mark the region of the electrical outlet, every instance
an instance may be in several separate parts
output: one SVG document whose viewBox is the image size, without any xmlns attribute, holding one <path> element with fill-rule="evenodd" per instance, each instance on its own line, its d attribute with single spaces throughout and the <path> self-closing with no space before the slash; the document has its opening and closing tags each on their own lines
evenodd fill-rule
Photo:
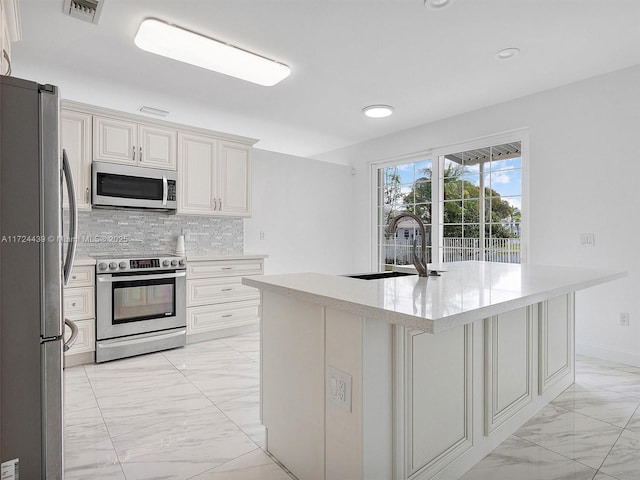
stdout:
<svg viewBox="0 0 640 480">
<path fill-rule="evenodd" d="M 327 394 L 329 401 L 350 412 L 352 411 L 351 401 L 352 383 L 352 379 L 351 375 L 332 366 L 328 366 L 327 373 Z"/>
<path fill-rule="evenodd" d="M 259 234 L 259 239 L 261 240 L 265 240 L 265 233 L 264 231 L 260 231 Z"/>
<path fill-rule="evenodd" d="M 630 319 L 629 318 L 629 313 L 625 312 L 620 312 L 619 317 L 619 326 L 623 326 L 628 327 Z"/>
</svg>

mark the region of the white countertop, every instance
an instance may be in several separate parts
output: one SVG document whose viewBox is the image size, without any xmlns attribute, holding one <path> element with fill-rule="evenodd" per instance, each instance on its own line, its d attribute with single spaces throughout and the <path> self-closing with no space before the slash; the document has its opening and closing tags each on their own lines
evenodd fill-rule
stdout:
<svg viewBox="0 0 640 480">
<path fill-rule="evenodd" d="M 209 253 L 195 253 L 193 254 L 187 253 L 186 256 L 188 262 L 195 261 L 201 261 L 224 260 L 240 260 L 263 259 L 268 257 L 268 255 L 262 254 L 253 254 L 249 253 L 245 254 L 234 254 L 228 255 Z"/>
<path fill-rule="evenodd" d="M 436 277 L 421 278 L 415 275 L 378 280 L 366 280 L 316 273 L 305 273 L 248 277 L 243 278 L 243 284 L 289 296 L 305 301 L 404 326 L 435 333 L 558 296 L 624 277 L 626 272 L 600 270 L 584 268 L 480 262 L 454 262 L 446 264 L 447 271 Z"/>
<path fill-rule="evenodd" d="M 74 266 L 83 266 L 94 265 L 96 264 L 96 260 L 94 258 L 87 256 L 76 256 L 74 260 Z"/>
</svg>

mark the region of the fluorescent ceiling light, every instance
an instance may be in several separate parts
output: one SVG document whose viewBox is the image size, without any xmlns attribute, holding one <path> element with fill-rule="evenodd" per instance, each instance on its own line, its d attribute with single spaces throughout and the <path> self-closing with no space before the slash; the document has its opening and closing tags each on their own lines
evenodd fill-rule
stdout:
<svg viewBox="0 0 640 480">
<path fill-rule="evenodd" d="M 518 48 L 512 47 L 510 48 L 506 48 L 501 50 L 496 53 L 496 57 L 499 59 L 504 60 L 512 58 L 517 55 L 520 51 L 520 49 Z"/>
<path fill-rule="evenodd" d="M 290 74 L 290 68 L 285 65 L 236 47 L 166 23 L 155 19 L 146 19 L 141 24 L 135 38 L 135 44 L 143 50 L 244 80 L 264 86 L 272 86 L 278 83 Z"/>
<path fill-rule="evenodd" d="M 389 116 L 393 113 L 394 110 L 393 107 L 386 105 L 373 105 L 365 107 L 362 111 L 365 115 L 372 118 L 381 118 Z"/>
</svg>

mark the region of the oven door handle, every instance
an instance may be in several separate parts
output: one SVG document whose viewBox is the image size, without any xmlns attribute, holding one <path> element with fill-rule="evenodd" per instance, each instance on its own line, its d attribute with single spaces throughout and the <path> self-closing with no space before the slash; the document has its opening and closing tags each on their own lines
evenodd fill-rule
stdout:
<svg viewBox="0 0 640 480">
<path fill-rule="evenodd" d="M 128 281 L 143 280 L 148 280 L 163 279 L 185 277 L 187 272 L 175 272 L 177 273 L 159 274 L 141 275 L 121 276 L 117 277 L 107 276 L 97 276 L 97 281 L 100 282 L 112 283 Z"/>
<path fill-rule="evenodd" d="M 182 329 L 174 332 L 166 333 L 161 333 L 147 336 L 143 337 L 124 340 L 118 340 L 117 342 L 109 343 L 98 343 L 97 347 L 101 349 L 117 348 L 126 345 L 131 345 L 145 343 L 151 340 L 163 340 L 175 337 L 182 336 L 186 335 L 186 329 Z"/>
</svg>

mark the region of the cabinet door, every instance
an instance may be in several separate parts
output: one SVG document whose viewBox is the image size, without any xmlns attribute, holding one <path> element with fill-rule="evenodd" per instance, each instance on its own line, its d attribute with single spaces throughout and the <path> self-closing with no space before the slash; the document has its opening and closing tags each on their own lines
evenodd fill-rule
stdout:
<svg viewBox="0 0 640 480">
<path fill-rule="evenodd" d="M 92 117 L 90 115 L 69 110 L 61 110 L 60 115 L 60 123 L 61 145 L 66 151 L 71 167 L 76 189 L 76 201 L 79 209 L 84 210 L 90 210 L 91 206 L 90 186 L 91 184 L 91 141 Z M 63 202 L 64 208 L 68 208 L 68 201 L 66 187 L 63 191 Z"/>
<path fill-rule="evenodd" d="M 145 167 L 150 167 L 171 170 L 176 170 L 176 141 L 177 131 L 156 126 L 146 125 L 140 125 L 138 131 L 138 151 L 139 165 Z"/>
<path fill-rule="evenodd" d="M 251 212 L 251 147 L 247 145 L 224 141 L 220 141 L 219 156 L 219 213 L 231 216 L 250 216 Z"/>
<path fill-rule="evenodd" d="M 217 206 L 217 194 L 215 181 L 216 175 L 216 155 L 217 141 L 211 137 L 183 134 L 179 134 L 178 139 L 178 163 L 179 167 L 178 186 L 178 213 L 187 213 L 205 215 L 213 215 Z"/>
<path fill-rule="evenodd" d="M 113 163 L 128 164 L 134 165 L 138 159 L 137 142 L 137 126 L 135 123 L 104 117 L 96 117 L 94 119 L 94 160 Z"/>
</svg>

